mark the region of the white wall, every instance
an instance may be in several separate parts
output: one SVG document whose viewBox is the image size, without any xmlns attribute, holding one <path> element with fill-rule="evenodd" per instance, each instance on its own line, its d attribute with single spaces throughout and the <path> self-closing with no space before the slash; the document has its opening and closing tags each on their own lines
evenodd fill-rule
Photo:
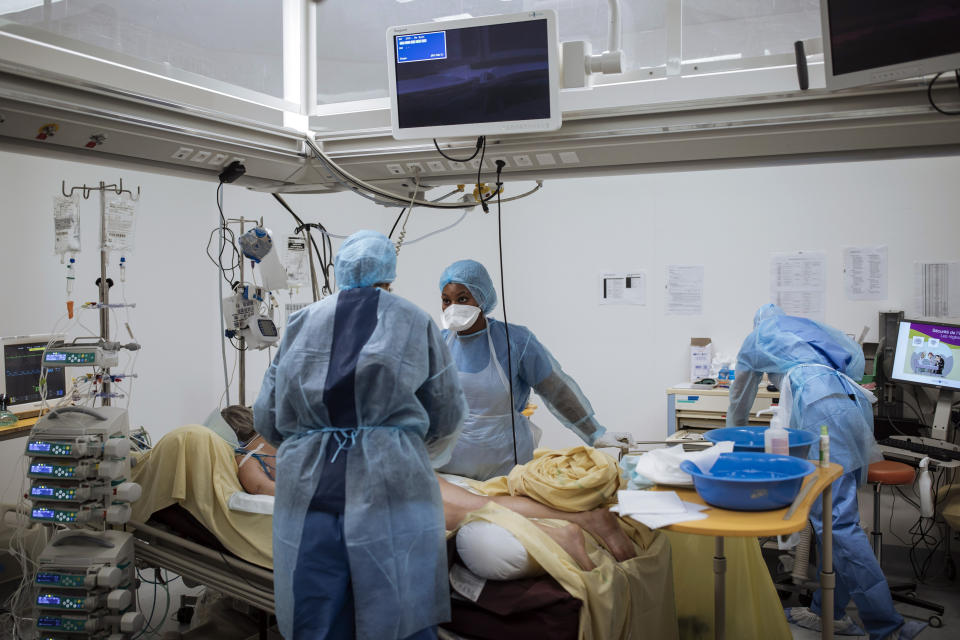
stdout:
<svg viewBox="0 0 960 640">
<path fill-rule="evenodd" d="M 608 429 L 632 431 L 638 438 L 655 439 L 665 435 L 666 387 L 687 377 L 687 346 L 690 336 L 712 336 L 717 350 L 734 353 L 750 327 L 754 310 L 769 299 L 769 253 L 802 249 L 828 251 L 827 322 L 855 334 L 866 324 L 875 339 L 878 310 L 910 308 L 912 263 L 919 259 L 958 259 L 960 185 L 956 180 L 960 158 L 945 158 L 744 169 L 554 181 L 533 197 L 503 206 L 503 243 L 510 321 L 529 325 L 581 385 Z M 126 184 L 143 186 L 136 248 L 128 272 L 128 300 L 137 302 L 132 326 L 144 348 L 137 365 L 140 377 L 131 408 L 132 424 L 145 424 L 156 438 L 180 424 L 201 420 L 218 402 L 222 389 L 218 336 L 216 271 L 203 252 L 209 232 L 216 223 L 215 184 L 0 152 L 4 232 L 0 236 L 0 269 L 7 276 L 0 320 L 0 335 L 46 331 L 63 312 L 64 270 L 52 253 L 51 200 L 65 178 L 68 184 L 123 178 Z M 472 257 L 485 262 L 498 283 L 496 208 L 488 215 L 472 211 L 456 229 L 402 249 L 394 291 L 438 316 L 437 280 L 443 268 L 457 258 Z M 322 222 L 334 233 L 346 234 L 363 227 L 388 231 L 398 211 L 384 209 L 352 194 L 289 196 L 288 201 L 305 220 Z M 843 296 L 841 246 L 881 244 L 889 245 L 889 300 L 877 302 L 847 302 Z M 704 314 L 696 317 L 665 316 L 662 290 L 668 263 L 706 265 Z M 645 269 L 649 280 L 647 307 L 598 306 L 600 272 Z M 225 190 L 227 216 L 267 217 L 267 225 L 284 234 L 293 227 L 289 217 L 270 196 L 229 186 Z M 96 296 L 96 203 L 84 201 L 84 247 L 77 282 L 78 299 Z M 409 240 L 456 220 L 458 213 L 416 209 L 408 226 Z M 576 439 L 543 410 L 533 418 L 545 430 L 543 445 L 556 447 L 576 444 Z M 250 355 L 247 402 L 252 402 L 266 363 L 266 353 Z M 13 452 L 14 444 L 0 443 L 0 463 Z M 529 185 L 507 185 L 509 196 Z M 96 329 L 94 314 L 87 324 Z"/>
</svg>

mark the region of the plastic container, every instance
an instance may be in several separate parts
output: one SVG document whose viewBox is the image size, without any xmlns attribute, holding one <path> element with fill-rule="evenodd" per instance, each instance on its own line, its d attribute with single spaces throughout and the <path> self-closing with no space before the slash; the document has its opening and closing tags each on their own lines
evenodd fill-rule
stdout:
<svg viewBox="0 0 960 640">
<path fill-rule="evenodd" d="M 763 427 L 746 426 L 748 427 L 728 427 L 707 431 L 704 435 L 705 439 L 713 443 L 724 441 L 734 441 L 734 452 L 764 452 L 764 433 L 769 428 Z M 789 436 L 789 455 L 807 460 L 810 447 L 818 440 L 817 436 L 801 430 L 793 429 L 786 429 Z"/>
<path fill-rule="evenodd" d="M 793 502 L 800 490 L 804 477 L 815 471 L 815 466 L 812 462 L 791 456 L 784 456 L 762 453 L 736 452 L 721 454 L 709 473 L 703 473 L 692 461 L 684 460 L 679 468 L 693 477 L 695 489 L 701 498 L 710 505 L 725 509 L 743 511 L 759 511 L 780 509 Z"/>
</svg>

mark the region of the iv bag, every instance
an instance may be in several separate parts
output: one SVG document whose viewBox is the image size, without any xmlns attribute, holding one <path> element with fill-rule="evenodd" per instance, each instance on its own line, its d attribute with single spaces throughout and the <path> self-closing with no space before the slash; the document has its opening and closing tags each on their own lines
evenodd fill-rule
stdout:
<svg viewBox="0 0 960 640">
<path fill-rule="evenodd" d="M 308 257 L 306 249 L 306 239 L 301 235 L 298 234 L 288 235 L 284 262 L 284 266 L 287 273 L 288 281 L 290 287 L 297 287 L 306 285 L 307 281 Z"/>
<path fill-rule="evenodd" d="M 101 243 L 103 248 L 111 251 L 126 252 L 133 251 L 134 227 L 136 213 L 136 203 L 126 194 L 120 194 L 107 190 L 104 194 L 105 204 Z"/>
<path fill-rule="evenodd" d="M 79 209 L 79 194 L 75 194 L 69 197 L 65 197 L 61 195 L 54 196 L 54 219 L 55 241 L 55 254 L 62 256 L 68 253 L 79 253 L 81 249 Z"/>
</svg>

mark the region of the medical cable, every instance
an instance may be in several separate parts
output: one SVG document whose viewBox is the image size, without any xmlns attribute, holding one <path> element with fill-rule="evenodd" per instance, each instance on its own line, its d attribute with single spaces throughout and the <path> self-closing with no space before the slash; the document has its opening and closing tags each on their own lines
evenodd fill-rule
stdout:
<svg viewBox="0 0 960 640">
<path fill-rule="evenodd" d="M 304 141 L 324 167 L 330 171 L 334 180 L 349 190 L 365 198 L 382 205 L 384 198 L 397 207 L 406 205 L 406 199 L 398 194 L 385 190 L 359 179 L 340 167 L 322 151 L 316 143 L 308 137 Z M 415 204 L 420 207 L 444 209 L 456 209 L 465 206 L 474 207 L 480 204 L 447 203 L 427 200 L 416 200 Z M 535 189 L 522 194 L 503 199 L 503 202 L 508 202 L 529 196 L 537 190 Z M 482 145 L 486 147 L 486 139 Z M 478 166 L 482 168 L 482 163 Z"/>
<path fill-rule="evenodd" d="M 420 190 L 419 173 L 418 171 L 414 177 L 414 182 L 415 188 L 410 203 L 407 208 L 407 214 L 395 244 L 396 250 L 396 255 L 398 256 L 406 236 L 406 227 L 412 214 L 416 197 Z"/>
<path fill-rule="evenodd" d="M 454 158 L 445 154 L 440 148 L 436 138 L 433 139 L 433 143 L 438 153 L 446 159 L 452 162 L 466 163 L 474 159 L 481 150 L 481 149 L 485 144 L 485 136 L 480 136 L 477 140 L 474 152 L 470 157 L 463 159 Z"/>
<path fill-rule="evenodd" d="M 501 302 L 503 310 L 504 324 L 506 336 L 508 373 L 509 401 L 515 465 L 519 465 L 516 428 L 513 381 L 512 374 L 512 357 L 506 299 L 502 239 L 502 229 L 500 189 L 502 185 L 501 178 L 502 170 L 505 164 L 503 160 L 497 160 L 497 179 L 496 183 L 497 203 L 497 220 L 498 242 L 501 289 Z M 495 353 L 490 356 L 496 358 Z"/>
<path fill-rule="evenodd" d="M 227 374 L 226 337 L 226 330 L 223 305 L 224 295 L 223 288 L 224 278 L 218 277 L 218 295 L 219 311 L 221 352 L 223 369 L 226 400 L 228 405 L 230 404 L 230 389 L 231 381 Z M 220 214 L 222 228 L 226 228 L 222 207 L 221 197 L 223 185 L 222 180 L 218 186 L 217 199 L 217 203 Z M 220 254 L 222 254 L 225 237 L 221 233 L 220 240 Z"/>
<path fill-rule="evenodd" d="M 942 114 L 950 116 L 955 116 L 960 115 L 960 111 L 948 111 L 942 108 L 935 103 L 932 92 L 935 83 L 944 72 L 940 72 L 935 74 L 928 84 L 927 89 L 927 95 L 930 105 L 937 111 Z M 956 69 L 954 72 L 958 88 L 960 91 L 960 69 Z"/>
<path fill-rule="evenodd" d="M 403 216 L 406 211 L 406 207 L 401 209 L 399 214 L 395 220 L 387 237 L 392 240 L 392 236 L 400 220 Z"/>
</svg>

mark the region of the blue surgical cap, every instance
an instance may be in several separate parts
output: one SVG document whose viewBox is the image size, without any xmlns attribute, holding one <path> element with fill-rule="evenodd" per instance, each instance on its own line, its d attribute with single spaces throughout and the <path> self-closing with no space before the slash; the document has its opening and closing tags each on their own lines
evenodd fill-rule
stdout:
<svg viewBox="0 0 960 640">
<path fill-rule="evenodd" d="M 754 317 L 754 328 L 758 327 L 760 323 L 770 317 L 781 315 L 785 315 L 785 313 L 781 308 L 774 304 L 768 303 L 759 308 Z"/>
<path fill-rule="evenodd" d="M 368 230 L 362 230 L 353 234 L 346 239 L 335 257 L 334 268 L 337 285 L 342 290 L 371 286 L 381 283 L 391 283 L 396 277 L 396 249 L 392 242 L 380 232 Z"/>
<path fill-rule="evenodd" d="M 445 269 L 438 284 L 441 291 L 448 283 L 457 283 L 465 285 L 479 305 L 484 314 L 488 314 L 497 306 L 497 296 L 492 279 L 483 265 L 475 260 L 462 260 L 455 262 Z"/>
</svg>

